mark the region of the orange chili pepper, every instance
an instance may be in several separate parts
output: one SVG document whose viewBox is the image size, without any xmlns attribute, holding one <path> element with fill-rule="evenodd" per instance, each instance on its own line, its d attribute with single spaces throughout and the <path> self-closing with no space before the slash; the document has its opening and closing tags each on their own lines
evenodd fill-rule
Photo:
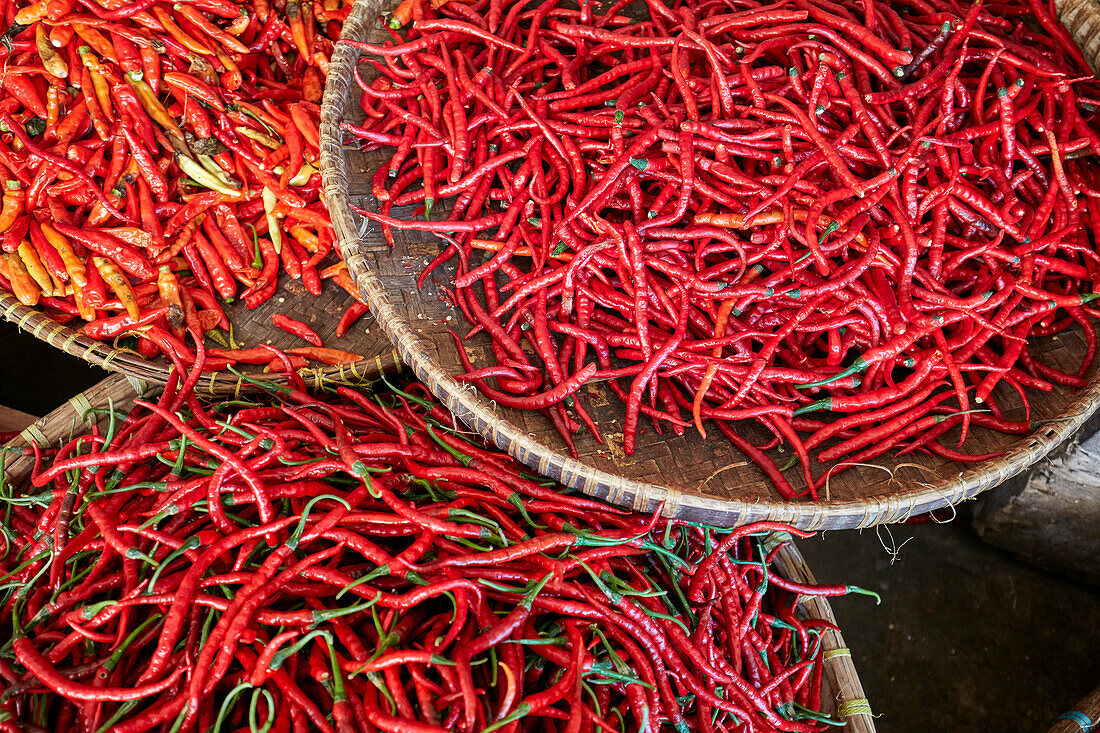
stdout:
<svg viewBox="0 0 1100 733">
<path fill-rule="evenodd" d="M 347 272 L 347 266 L 345 261 L 342 260 L 321 270 L 321 275 L 323 279 L 331 279 L 337 277 L 340 272 Z"/>
<path fill-rule="evenodd" d="M 195 6 L 177 2 L 173 7 L 174 11 L 198 28 L 212 39 L 222 44 L 227 50 L 240 54 L 246 54 L 250 52 L 248 47 L 226 31 L 210 22 Z"/>
<path fill-rule="evenodd" d="M 315 103 L 320 103 L 323 96 L 324 82 L 319 71 L 313 67 L 307 67 L 303 73 L 301 88 L 303 98 L 307 101 Z"/>
<path fill-rule="evenodd" d="M 18 246 L 17 253 L 30 277 L 34 280 L 43 294 L 50 296 L 55 294 L 53 281 L 43 264 L 37 252 L 27 240 L 23 240 Z"/>
<path fill-rule="evenodd" d="M 58 252 L 74 285 L 84 288 L 88 282 L 84 263 L 80 259 L 75 253 L 68 239 L 61 234 L 48 223 L 43 222 L 38 225 L 47 242 Z"/>
<path fill-rule="evenodd" d="M 169 85 L 178 99 L 190 95 L 195 97 L 220 112 L 225 112 L 225 107 L 220 92 L 210 85 L 190 74 L 179 72 L 165 72 L 162 77 L 164 82 Z"/>
<path fill-rule="evenodd" d="M 414 8 L 421 5 L 421 0 L 402 0 L 394 11 L 388 24 L 391 29 L 398 30 L 413 20 Z"/>
<path fill-rule="evenodd" d="M 294 124 L 297 126 L 303 137 L 313 148 L 319 150 L 320 146 L 319 133 L 319 128 L 317 123 L 302 104 L 292 104 L 289 108 L 290 117 Z"/>
<path fill-rule="evenodd" d="M 345 269 L 339 271 L 330 278 L 350 295 L 357 300 L 362 299 L 357 287 L 347 270 Z"/>
<path fill-rule="evenodd" d="M 107 77 L 109 73 L 92 53 L 90 47 L 83 45 L 78 47 L 77 51 L 88 73 L 88 79 L 91 83 L 95 101 L 98 105 L 98 110 L 104 119 L 113 122 L 115 117 L 110 91 L 109 81 Z M 91 110 L 87 88 L 83 88 L 86 102 Z M 92 112 L 93 123 L 97 114 Z"/>
<path fill-rule="evenodd" d="M 46 16 L 47 10 L 47 0 L 39 0 L 27 6 L 22 8 L 15 14 L 13 23 L 20 26 L 30 26 L 37 22 Z"/>
<path fill-rule="evenodd" d="M 143 107 L 152 119 L 164 130 L 175 149 L 184 155 L 190 155 L 183 132 L 153 91 L 143 80 L 127 76 L 126 80 L 134 90 Z"/>
<path fill-rule="evenodd" d="M 74 299 L 82 320 L 89 321 L 95 320 L 96 316 L 95 308 L 88 302 L 84 287 L 73 281 L 72 284 Z"/>
<path fill-rule="evenodd" d="M 116 59 L 117 55 L 112 42 L 105 36 L 97 30 L 83 24 L 77 23 L 72 23 L 73 27 L 77 35 L 102 58 L 112 60 Z"/>
<path fill-rule="evenodd" d="M 43 265 L 49 274 L 54 286 L 54 293 L 61 296 L 65 296 L 65 284 L 70 278 L 63 260 L 57 251 L 45 238 L 36 222 L 30 222 L 28 232 L 29 239 L 31 248 L 36 252 Z"/>
<path fill-rule="evenodd" d="M 47 130 L 56 135 L 56 127 L 59 123 L 60 117 L 61 88 L 50 84 L 46 91 L 46 99 L 47 117 L 46 115 Z"/>
<path fill-rule="evenodd" d="M 239 36 L 249 27 L 250 21 L 249 11 L 242 7 L 240 14 L 237 18 L 231 21 L 224 29 L 225 32 L 234 36 Z"/>
<path fill-rule="evenodd" d="M 103 231 L 132 246 L 139 249 L 150 249 L 153 245 L 153 234 L 141 228 L 136 227 L 122 226 L 124 227 L 106 228 Z"/>
<path fill-rule="evenodd" d="M 133 288 L 128 279 L 118 266 L 109 259 L 97 255 L 93 257 L 93 263 L 103 279 L 114 293 L 130 317 L 137 321 L 140 317 L 140 310 Z"/>
<path fill-rule="evenodd" d="M 320 238 L 315 234 L 301 227 L 295 225 L 287 228 L 288 233 L 305 249 L 312 253 L 317 253 L 321 248 Z"/>
<path fill-rule="evenodd" d="M 165 264 L 160 266 L 157 279 L 158 292 L 162 302 L 167 309 L 167 318 L 169 325 L 177 337 L 182 339 L 185 332 L 184 305 L 181 297 L 180 286 L 177 276 L 173 273 L 169 265 Z"/>
<path fill-rule="evenodd" d="M 316 31 L 313 13 L 313 3 L 309 0 L 300 0 L 299 5 L 306 42 L 307 54 L 303 56 L 303 60 L 308 64 L 312 58 L 315 45 Z"/>
<path fill-rule="evenodd" d="M 51 45 L 57 49 L 65 48 L 69 43 L 75 34 L 75 32 L 71 26 L 67 25 L 54 25 L 48 29 L 48 34 Z"/>
<path fill-rule="evenodd" d="M 291 31 L 291 36 L 298 51 L 304 59 L 309 59 L 311 55 L 306 35 L 305 25 L 301 5 L 295 0 L 289 0 L 286 4 L 285 12 Z"/>
<path fill-rule="evenodd" d="M 167 8 L 156 4 L 152 9 L 152 14 L 170 36 L 186 48 L 195 53 L 208 56 L 213 55 L 212 51 L 188 34 L 175 22 Z"/>
<path fill-rule="evenodd" d="M 702 404 L 706 394 L 712 383 L 717 371 L 717 366 L 713 364 L 708 366 L 693 399 L 692 410 L 693 420 L 701 437 L 706 438 L 706 432 L 702 424 L 701 411 Z M 728 299 L 723 301 L 718 311 L 715 323 L 714 338 L 719 339 L 724 335 L 729 316 L 737 302 L 735 299 Z M 721 356 L 721 347 L 715 347 L 715 353 Z"/>
<path fill-rule="evenodd" d="M 5 183 L 5 190 L 0 205 L 0 233 L 7 231 L 24 212 L 26 196 L 18 181 L 10 180 Z"/>
<path fill-rule="evenodd" d="M 21 258 L 16 253 L 3 253 L 0 257 L 0 274 L 7 278 L 12 288 L 12 292 L 23 305 L 32 306 L 37 305 L 42 294 L 40 289 L 28 272 Z"/>
</svg>

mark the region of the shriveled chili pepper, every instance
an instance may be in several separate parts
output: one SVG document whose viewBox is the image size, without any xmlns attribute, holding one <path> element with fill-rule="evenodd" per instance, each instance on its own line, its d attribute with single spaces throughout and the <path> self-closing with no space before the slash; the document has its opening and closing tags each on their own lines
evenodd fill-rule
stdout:
<svg viewBox="0 0 1100 733">
<path fill-rule="evenodd" d="M 323 342 L 320 336 L 306 323 L 290 318 L 283 314 L 275 314 L 272 318 L 273 324 L 280 329 L 307 341 L 316 347 L 323 347 Z"/>
</svg>

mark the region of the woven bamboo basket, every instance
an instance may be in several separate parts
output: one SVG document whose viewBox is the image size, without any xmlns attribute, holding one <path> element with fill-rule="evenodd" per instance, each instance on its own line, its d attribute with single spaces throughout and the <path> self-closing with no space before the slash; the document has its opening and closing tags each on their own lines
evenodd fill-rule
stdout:
<svg viewBox="0 0 1100 733">
<path fill-rule="evenodd" d="M 385 152 L 361 153 L 354 141 L 345 144 L 339 126 L 342 121 L 360 122 L 359 90 L 353 76 L 361 52 L 349 45 L 338 44 L 330 65 L 321 120 L 322 171 L 329 206 L 343 256 L 370 308 L 396 347 L 401 359 L 459 419 L 490 441 L 541 474 L 593 496 L 644 511 L 654 511 L 661 501 L 667 516 L 725 526 L 770 519 L 809 529 L 853 528 L 893 522 L 966 500 L 1022 472 L 1075 432 L 1097 407 L 1100 385 L 1095 369 L 1087 386 L 1075 392 L 1062 389 L 1033 400 L 1031 418 L 1040 428 L 1023 439 L 975 429 L 965 449 L 976 454 L 1004 451 L 998 458 L 965 465 L 928 456 L 876 459 L 876 465 L 853 467 L 830 480 L 818 502 L 785 502 L 769 489 L 765 476 L 723 439 L 702 440 L 693 429 L 682 435 L 640 435 L 634 456 L 622 454 L 621 406 L 599 385 L 587 385 L 580 395 L 607 441 L 603 446 L 586 434 L 576 437 L 579 459 L 571 458 L 550 425 L 541 415 L 500 408 L 452 377 L 464 371 L 446 326 L 464 322 L 461 313 L 444 301 L 439 287 L 450 278 L 444 266 L 418 291 L 415 279 L 420 267 L 440 251 L 440 242 L 420 233 L 394 230 L 396 248 L 392 252 L 374 224 L 350 210 L 350 204 L 371 209 L 370 176 L 385 158 Z M 1100 51 L 1100 6 L 1093 0 L 1081 3 L 1066 2 L 1058 9 L 1085 49 Z M 343 38 L 381 42 L 386 39 L 380 20 L 384 0 L 359 0 L 344 28 Z M 1085 347 L 1081 333 L 1068 332 L 1043 344 L 1043 358 L 1058 368 L 1075 371 Z M 474 366 L 485 366 L 489 340 L 483 336 L 466 341 Z M 1023 405 L 1017 401 L 1005 417 L 1024 420 Z M 1013 395 L 998 396 L 1001 405 L 1012 405 Z"/>
<path fill-rule="evenodd" d="M 0 449 L 3 482 L 18 489 L 27 486 L 34 463 L 34 455 L 23 455 L 24 449 L 35 443 L 42 447 L 53 446 L 87 431 L 95 424 L 105 429 L 113 410 L 117 419 L 124 419 L 136 399 L 153 397 L 160 391 L 158 385 L 117 373 L 95 385 L 29 426 L 16 438 Z M 822 685 L 822 712 L 846 721 L 846 729 L 852 733 L 874 733 L 873 719 L 851 656 L 839 631 L 827 630 L 822 635 L 823 664 Z M 771 533 L 763 542 L 767 551 L 786 543 L 776 554 L 774 568 L 786 579 L 801 583 L 815 583 L 815 578 L 788 533 Z M 797 607 L 801 617 L 819 619 L 838 625 L 827 599 L 821 597 L 803 597 Z"/>
<path fill-rule="evenodd" d="M 1100 727 L 1100 686 L 1075 705 L 1072 710 L 1062 713 L 1048 729 L 1048 733 L 1092 733 Z"/>
<path fill-rule="evenodd" d="M 86 432 L 96 425 L 103 428 L 110 422 L 110 411 L 115 411 L 120 420 L 133 405 L 134 401 L 157 391 L 157 386 L 145 380 L 121 374 L 113 374 L 85 391 L 75 396 L 47 415 L 31 424 L 3 448 L 3 475 L 6 482 L 19 485 L 28 478 L 34 465 L 34 455 L 23 455 L 23 449 L 35 444 L 41 447 L 53 446 L 65 439 Z"/>
<path fill-rule="evenodd" d="M 337 288 L 327 287 L 321 297 L 313 298 L 296 281 L 286 281 L 273 298 L 254 310 L 248 310 L 240 300 L 224 309 L 234 328 L 235 339 L 245 348 L 265 343 L 281 348 L 307 346 L 305 342 L 273 326 L 270 319 L 274 313 L 282 313 L 309 323 L 325 340 L 326 345 L 364 355 L 364 359 L 348 365 L 309 368 L 299 371 L 307 382 L 315 385 L 334 384 L 359 385 L 370 383 L 381 374 L 399 372 L 401 365 L 398 356 L 372 319 L 365 315 L 344 338 L 337 339 L 334 334 L 339 318 L 352 301 L 350 296 Z M 165 384 L 172 366 L 164 357 L 153 360 L 147 359 L 133 350 L 94 339 L 55 320 L 41 310 L 23 305 L 10 293 L 0 290 L 0 315 L 23 330 L 54 347 L 97 366 L 155 384 Z M 210 372 L 202 377 L 197 388 L 200 393 L 219 394 L 254 391 L 259 388 L 231 372 Z M 285 376 L 258 372 L 259 367 L 244 365 L 241 372 L 252 379 L 285 383 Z M 207 339 L 207 347 L 219 346 Z"/>
</svg>

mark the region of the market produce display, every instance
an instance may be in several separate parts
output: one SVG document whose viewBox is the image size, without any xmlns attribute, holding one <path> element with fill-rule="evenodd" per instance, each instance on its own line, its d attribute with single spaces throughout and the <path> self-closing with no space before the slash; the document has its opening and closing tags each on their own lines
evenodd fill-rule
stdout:
<svg viewBox="0 0 1100 733">
<path fill-rule="evenodd" d="M 1040 391 L 1085 385 L 1095 352 L 1093 280 L 1097 272 L 1096 87 L 1084 59 L 1048 4 L 1040 2 L 918 2 L 898 5 L 801 0 L 763 5 L 733 0 L 611 4 L 403 3 L 388 43 L 352 42 L 362 54 L 358 77 L 365 120 L 342 125 L 366 150 L 383 149 L 372 187 L 379 206 L 359 210 L 391 237 L 395 228 L 439 237 L 442 253 L 423 270 L 422 283 L 435 273 L 453 303 L 492 344 L 491 360 L 468 363 L 466 379 L 503 407 L 543 411 L 570 450 L 574 433 L 602 429 L 587 413 L 582 385 L 601 382 L 622 401 L 623 449 L 632 454 L 645 421 L 679 432 L 721 433 L 759 466 L 784 498 L 813 498 L 839 470 L 889 454 L 927 452 L 951 461 L 991 458 L 966 452 L 966 436 L 976 428 L 1023 436 L 1033 430 L 1028 403 Z M 1072 329 L 1084 340 L 1081 364 L 1066 372 L 1044 362 L 1039 339 Z M 750 424 L 765 429 L 765 442 L 751 437 Z"/>
<path fill-rule="evenodd" d="M 3 486 L 0 624 L 9 633 L 0 647 L 0 731 L 318 731 L 656 730 L 670 724 L 679 730 L 819 731 L 839 722 L 820 714 L 823 621 L 803 617 L 796 607 L 799 597 L 864 592 L 847 586 L 805 586 L 776 574 L 771 562 L 780 548 L 770 531 L 796 531 L 768 522 L 726 531 L 635 514 L 575 495 L 526 474 L 509 458 L 469 441 L 421 385 L 381 390 L 371 397 L 347 388 L 314 397 L 294 382 L 271 397 L 206 404 L 172 384 L 155 403 L 140 402 L 130 414 L 111 414 L 100 429 L 53 447 L 37 446 L 31 486 Z"/>
<path fill-rule="evenodd" d="M 327 59 L 352 4 L 338 0 L 147 2 L 42 0 L 5 6 L 0 99 L 0 173 L 5 188 L 0 209 L 0 287 L 95 339 L 109 341 L 136 335 L 136 348 L 147 357 L 163 355 L 180 365 L 192 364 L 204 332 L 231 328 L 222 306 L 239 298 L 253 309 L 274 295 L 281 273 L 300 280 L 306 291 L 319 296 L 323 277 L 332 277 L 356 294 L 343 269 L 324 260 L 333 249 L 334 235 L 322 197 L 318 160 L 318 119 Z M 220 369 L 240 361 L 232 352 L 205 361 L 208 369 Z M 307 356 L 295 355 L 293 365 L 305 367 Z"/>
</svg>

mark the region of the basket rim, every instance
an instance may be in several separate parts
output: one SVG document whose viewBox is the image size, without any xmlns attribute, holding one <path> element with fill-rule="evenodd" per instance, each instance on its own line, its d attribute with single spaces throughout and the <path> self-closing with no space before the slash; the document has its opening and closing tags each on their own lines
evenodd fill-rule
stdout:
<svg viewBox="0 0 1100 733">
<path fill-rule="evenodd" d="M 133 353 L 114 348 L 56 321 L 40 309 L 22 304 L 13 294 L 0 289 L 0 315 L 20 329 L 53 347 L 103 369 L 161 385 L 166 384 L 173 367 L 170 363 L 162 364 Z M 348 364 L 302 369 L 297 372 L 308 384 L 322 385 L 332 383 L 353 385 L 369 383 L 383 374 L 399 372 L 403 365 L 395 349 Z M 227 371 L 207 372 L 198 382 L 195 389 L 201 394 L 225 394 L 254 392 L 261 388 Z M 266 375 L 249 373 L 248 379 L 276 385 L 286 385 L 287 377 L 283 374 Z"/>
<path fill-rule="evenodd" d="M 833 711 L 834 716 L 846 718 L 846 730 L 850 733 L 875 733 L 874 717 L 856 668 L 850 648 L 846 645 L 838 621 L 826 596 L 801 596 L 798 603 L 809 617 L 824 620 L 834 625 L 835 629 L 826 629 L 822 635 L 822 657 L 823 673 L 832 684 L 836 705 Z M 818 583 L 793 537 L 786 532 L 771 532 L 764 540 L 764 547 L 769 549 L 782 545 L 776 554 L 775 565 L 778 571 L 789 580 L 812 585 Z"/>
<path fill-rule="evenodd" d="M 967 500 L 1023 472 L 1072 435 L 1100 405 L 1100 370 L 1066 405 L 1062 418 L 1045 423 L 1040 429 L 1014 442 L 1001 456 L 974 464 L 960 464 L 958 473 L 937 483 L 906 481 L 917 489 L 887 496 L 821 501 L 730 500 L 694 495 L 677 488 L 627 479 L 573 458 L 527 434 L 500 416 L 473 385 L 459 383 L 448 374 L 394 303 L 379 277 L 371 271 L 359 247 L 360 240 L 350 203 L 347 162 L 339 128 L 353 85 L 353 73 L 361 52 L 351 44 L 337 43 L 331 58 L 322 106 L 320 130 L 321 169 L 323 184 L 340 251 L 366 303 L 400 355 L 401 360 L 456 417 L 487 440 L 537 472 L 585 494 L 640 511 L 654 512 L 663 501 L 663 515 L 729 527 L 769 519 L 809 530 L 862 528 L 884 523 L 893 523 Z M 376 20 L 384 0 L 358 0 L 343 27 L 342 39 L 362 40 Z"/>
<path fill-rule="evenodd" d="M 131 408 L 135 400 L 145 398 L 157 394 L 162 386 L 133 376 L 120 373 L 113 373 L 74 396 L 44 416 L 34 421 L 4 445 L 0 446 L 0 450 L 26 447 L 34 443 L 42 447 L 51 446 L 70 432 L 81 427 L 86 430 L 96 424 L 102 424 L 105 419 L 102 415 L 98 416 L 93 412 L 110 406 L 117 410 Z M 34 467 L 35 459 L 33 455 L 18 455 L 12 458 L 4 454 L 2 475 L 8 481 L 23 481 Z"/>
</svg>

